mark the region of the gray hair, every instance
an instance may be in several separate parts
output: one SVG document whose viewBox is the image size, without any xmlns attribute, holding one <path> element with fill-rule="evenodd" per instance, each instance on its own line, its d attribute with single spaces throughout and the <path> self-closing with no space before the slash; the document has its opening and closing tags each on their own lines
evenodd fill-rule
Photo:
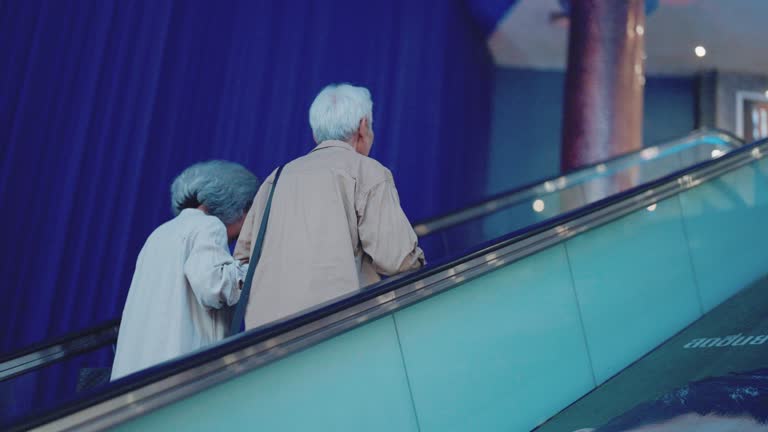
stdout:
<svg viewBox="0 0 768 432">
<path fill-rule="evenodd" d="M 232 162 L 217 160 L 196 163 L 184 170 L 173 182 L 171 186 L 171 197 L 173 214 L 177 215 L 186 208 L 196 208 L 202 205 L 206 206 L 210 214 L 217 217 L 226 225 L 236 222 L 250 207 L 259 186 L 259 182 L 255 175 L 241 165 Z"/>
<path fill-rule="evenodd" d="M 338 140 L 345 141 L 349 139 L 358 128 L 361 120 L 367 117 L 369 125 L 372 129 L 372 102 L 370 93 L 366 88 L 353 86 L 349 84 L 331 84 L 323 89 L 316 97 L 311 105 L 309 112 L 309 120 L 313 135 L 318 143 L 328 140 Z"/>
</svg>

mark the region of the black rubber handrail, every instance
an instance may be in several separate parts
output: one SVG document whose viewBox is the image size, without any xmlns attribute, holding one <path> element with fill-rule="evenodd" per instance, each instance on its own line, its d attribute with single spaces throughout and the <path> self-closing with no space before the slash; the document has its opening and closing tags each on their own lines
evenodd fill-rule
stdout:
<svg viewBox="0 0 768 432">
<path fill-rule="evenodd" d="M 91 352 L 102 347 L 115 344 L 119 328 L 120 320 L 112 320 L 103 324 L 80 331 L 68 334 L 52 340 L 26 348 L 19 352 L 0 358 L 0 382 L 25 374 L 83 353 Z"/>
<path fill-rule="evenodd" d="M 120 319 L 115 319 L 84 329 L 75 331 L 26 347 L 11 354 L 0 356 L 0 363 L 4 363 L 15 358 L 26 355 L 49 348 L 56 345 L 65 344 L 79 339 L 92 333 L 119 326 L 120 322 Z"/>
</svg>

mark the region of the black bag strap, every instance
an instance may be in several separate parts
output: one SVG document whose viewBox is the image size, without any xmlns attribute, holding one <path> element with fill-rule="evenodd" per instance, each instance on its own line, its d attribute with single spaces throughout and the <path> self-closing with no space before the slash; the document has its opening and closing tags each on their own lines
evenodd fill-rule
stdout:
<svg viewBox="0 0 768 432">
<path fill-rule="evenodd" d="M 250 259 L 249 267 L 247 273 L 238 303 L 237 303 L 229 331 L 228 336 L 235 335 L 241 331 L 244 319 L 245 310 L 247 306 L 254 274 L 260 258 L 274 194 L 283 166 L 280 166 L 277 170 L 275 176 L 259 229 Z"/>
</svg>

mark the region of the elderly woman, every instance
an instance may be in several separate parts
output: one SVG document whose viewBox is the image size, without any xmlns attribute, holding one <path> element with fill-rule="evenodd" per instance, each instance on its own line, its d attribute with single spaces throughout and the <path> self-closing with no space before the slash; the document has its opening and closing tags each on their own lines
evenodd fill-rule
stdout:
<svg viewBox="0 0 768 432">
<path fill-rule="evenodd" d="M 170 186 L 173 211 L 176 217 L 160 226 L 150 235 L 139 254 L 122 317 L 112 375 L 112 380 L 195 350 L 220 340 L 224 337 L 231 318 L 231 306 L 237 303 L 246 268 L 232 258 L 227 245 L 238 237 L 247 211 L 253 200 L 259 184 L 257 178 L 241 165 L 223 161 L 209 161 L 196 164 L 183 171 Z"/>
</svg>

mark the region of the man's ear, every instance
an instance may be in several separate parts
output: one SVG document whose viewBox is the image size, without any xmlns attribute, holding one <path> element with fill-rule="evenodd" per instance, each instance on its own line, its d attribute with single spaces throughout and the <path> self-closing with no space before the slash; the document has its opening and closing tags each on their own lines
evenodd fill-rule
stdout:
<svg viewBox="0 0 768 432">
<path fill-rule="evenodd" d="M 360 137 L 364 137 L 365 135 L 365 131 L 368 126 L 368 121 L 366 117 L 363 117 L 360 121 L 358 129 L 358 133 Z"/>
</svg>

